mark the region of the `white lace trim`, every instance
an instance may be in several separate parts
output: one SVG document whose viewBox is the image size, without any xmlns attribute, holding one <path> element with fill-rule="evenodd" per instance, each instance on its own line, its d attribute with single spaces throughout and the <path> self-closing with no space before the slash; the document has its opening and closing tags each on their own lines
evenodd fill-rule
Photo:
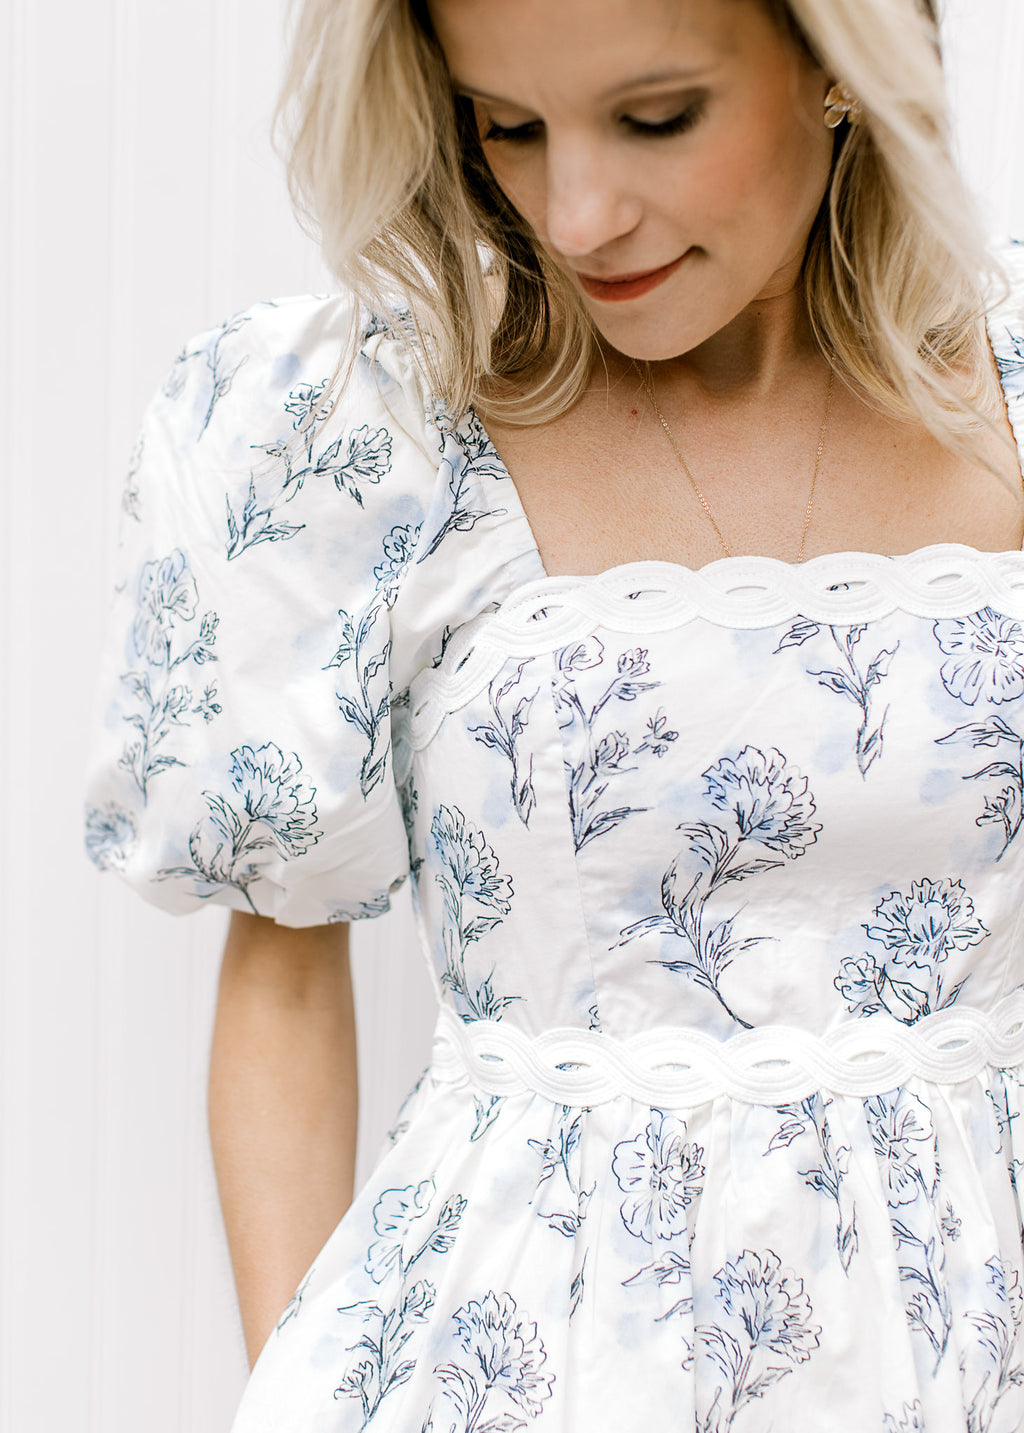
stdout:
<svg viewBox="0 0 1024 1433">
<path fill-rule="evenodd" d="M 765 629 L 802 617 L 825 624 L 846 625 L 877 620 L 899 610 L 925 619 L 966 616 L 986 607 L 1024 621 L 1024 552 L 985 553 L 958 545 L 939 545 L 898 557 L 853 553 L 823 555 L 798 566 L 767 557 L 727 557 L 696 571 L 660 561 L 629 564 L 592 577 L 542 578 L 515 591 L 495 613 L 484 614 L 454 633 L 439 667 L 424 673 L 412 683 L 410 739 L 417 750 L 431 739 L 444 716 L 460 708 L 486 687 L 509 659 L 538 656 L 583 639 L 599 628 L 640 636 L 672 630 L 698 618 L 731 629 Z"/>
<path fill-rule="evenodd" d="M 722 1043 L 693 1028 L 660 1028 L 621 1041 L 599 1031 L 553 1028 L 533 1037 L 501 1021 L 462 1022 L 447 1006 L 442 1011 L 435 1036 L 432 1073 L 441 1080 L 468 1084 L 492 1095 L 511 1095 L 530 1091 L 568 1106 L 594 1106 L 622 1096 L 658 1108 L 691 1107 L 723 1095 L 752 1104 L 781 1105 L 803 1100 L 819 1090 L 860 1098 L 887 1092 L 913 1078 L 945 1086 L 974 1078 L 987 1067 L 1005 1068 L 1024 1063 L 1024 991 L 1017 990 L 987 1012 L 966 1008 L 937 1012 L 908 1027 L 882 1015 L 851 1021 L 821 1037 L 785 1025 L 740 1032 Z"/>
</svg>

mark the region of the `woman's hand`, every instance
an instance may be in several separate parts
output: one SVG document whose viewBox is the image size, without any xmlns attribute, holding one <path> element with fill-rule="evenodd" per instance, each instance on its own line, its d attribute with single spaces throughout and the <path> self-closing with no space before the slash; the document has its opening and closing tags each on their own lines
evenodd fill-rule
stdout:
<svg viewBox="0 0 1024 1433">
<path fill-rule="evenodd" d="M 223 958 L 211 1057 L 209 1109 L 213 1154 L 250 1364 L 254 1362 L 301 1279 L 352 1199 L 357 1113 L 356 1043 L 346 924 L 291 930 L 263 917 L 234 913 Z"/>
</svg>

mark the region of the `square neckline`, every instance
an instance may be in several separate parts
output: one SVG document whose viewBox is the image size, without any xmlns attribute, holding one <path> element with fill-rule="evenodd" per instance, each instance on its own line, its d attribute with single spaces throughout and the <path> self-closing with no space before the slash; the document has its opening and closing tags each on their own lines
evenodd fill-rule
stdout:
<svg viewBox="0 0 1024 1433">
<path fill-rule="evenodd" d="M 718 558 L 697 567 L 669 559 L 639 558 L 616 564 L 591 573 L 553 573 L 549 572 L 514 478 L 497 449 L 485 425 L 474 408 L 471 413 L 500 470 L 498 480 L 506 483 L 513 496 L 511 517 L 524 536 L 521 555 L 531 558 L 537 573 L 536 582 L 545 585 L 590 584 L 630 572 L 663 570 L 692 575 L 703 574 L 713 567 L 718 573 L 737 565 L 748 571 L 751 563 L 772 565 L 796 571 L 807 568 L 820 559 L 828 560 L 873 558 L 895 563 L 914 561 L 949 550 L 965 551 L 980 557 L 1024 557 L 1024 536 L 1020 548 L 987 550 L 949 541 L 924 544 L 905 553 L 886 554 L 860 549 L 843 549 L 816 554 L 801 563 L 764 554 L 735 554 Z M 1012 400 L 1004 380 L 998 337 L 1005 341 L 1008 331 L 1008 321 L 1001 305 L 985 313 L 984 319 L 989 351 L 996 365 L 1004 412 L 1016 445 L 1021 495 L 1024 499 L 1024 393 Z"/>
</svg>

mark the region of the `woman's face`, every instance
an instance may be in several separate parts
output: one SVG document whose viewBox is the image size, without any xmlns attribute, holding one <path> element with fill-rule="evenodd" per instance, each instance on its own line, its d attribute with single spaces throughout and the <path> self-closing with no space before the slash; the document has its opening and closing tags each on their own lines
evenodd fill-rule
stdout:
<svg viewBox="0 0 1024 1433">
<path fill-rule="evenodd" d="M 813 221 L 828 184 L 833 137 L 822 121 L 828 80 L 779 30 L 759 0 L 431 0 L 431 15 L 456 87 L 472 98 L 485 155 L 497 182 L 577 288 L 605 340 L 628 356 L 656 360 L 685 353 L 718 332 L 749 305 L 794 288 Z"/>
</svg>

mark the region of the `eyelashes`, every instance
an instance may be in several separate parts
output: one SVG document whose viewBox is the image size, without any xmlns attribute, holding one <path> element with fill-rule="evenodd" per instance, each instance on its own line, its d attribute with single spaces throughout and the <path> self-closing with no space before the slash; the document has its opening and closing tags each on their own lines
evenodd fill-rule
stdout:
<svg viewBox="0 0 1024 1433">
<path fill-rule="evenodd" d="M 690 105 L 680 113 L 662 122 L 652 123 L 638 120 L 628 116 L 623 116 L 621 122 L 630 133 L 642 137 L 662 138 L 680 135 L 692 129 L 703 116 L 707 103 L 702 99 Z M 488 121 L 482 136 L 483 141 L 503 142 L 515 144 L 528 143 L 540 137 L 544 126 L 540 120 L 513 127 L 503 127 L 492 121 Z"/>
<path fill-rule="evenodd" d="M 633 119 L 628 120 L 629 127 L 640 135 L 672 136 L 684 133 L 693 128 L 703 116 L 706 105 L 703 99 L 689 106 L 679 114 L 657 124 L 653 124 Z"/>
<path fill-rule="evenodd" d="M 539 122 L 532 122 L 514 127 L 502 127 L 490 120 L 482 135 L 483 142 L 492 141 L 518 143 L 528 142 L 536 137 L 541 127 Z"/>
<path fill-rule="evenodd" d="M 538 122 L 534 122 L 516 127 L 503 127 L 489 121 L 482 135 L 483 142 L 494 141 L 517 143 L 524 142 L 535 138 L 540 126 Z"/>
</svg>

